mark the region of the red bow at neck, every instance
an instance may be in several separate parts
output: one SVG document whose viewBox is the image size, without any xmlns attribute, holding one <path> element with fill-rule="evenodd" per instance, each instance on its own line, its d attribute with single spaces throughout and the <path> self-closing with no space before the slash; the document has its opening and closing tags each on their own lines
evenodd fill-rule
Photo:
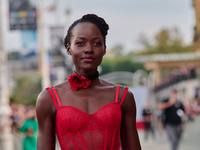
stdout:
<svg viewBox="0 0 200 150">
<path fill-rule="evenodd" d="M 81 88 L 85 88 L 84 89 L 88 88 L 88 86 L 89 86 L 91 82 L 90 79 L 87 78 L 81 75 L 77 74 L 73 74 L 69 76 L 68 79 L 70 85 L 72 90 L 76 91 L 77 90 Z"/>
</svg>

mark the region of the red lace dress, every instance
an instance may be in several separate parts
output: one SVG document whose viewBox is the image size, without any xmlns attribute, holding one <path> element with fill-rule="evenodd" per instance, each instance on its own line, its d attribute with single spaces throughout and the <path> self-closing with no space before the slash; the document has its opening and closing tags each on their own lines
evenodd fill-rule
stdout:
<svg viewBox="0 0 200 150">
<path fill-rule="evenodd" d="M 92 114 L 88 114 L 77 108 L 72 106 L 62 106 L 60 100 L 56 91 L 53 87 L 47 88 L 52 98 L 57 111 L 55 119 L 56 120 L 55 125 L 56 134 L 62 150 L 119 150 L 120 144 L 120 134 L 121 116 L 122 114 L 121 109 L 121 105 L 125 98 L 128 88 L 126 87 L 123 97 L 120 103 L 118 103 L 118 98 L 119 90 L 120 86 L 118 84 L 116 92 L 115 102 L 108 103 Z"/>
</svg>

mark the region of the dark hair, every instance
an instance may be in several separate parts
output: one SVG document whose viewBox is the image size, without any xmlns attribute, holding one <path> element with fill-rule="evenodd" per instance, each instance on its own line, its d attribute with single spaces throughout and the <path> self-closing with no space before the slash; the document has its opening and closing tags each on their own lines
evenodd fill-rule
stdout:
<svg viewBox="0 0 200 150">
<path fill-rule="evenodd" d="M 104 38 L 104 44 L 107 45 L 105 44 L 107 32 L 109 28 L 108 24 L 106 23 L 104 19 L 94 14 L 86 14 L 88 15 L 84 15 L 81 19 L 76 20 L 69 28 L 67 32 L 67 34 L 65 38 L 64 39 L 64 45 L 66 49 L 67 47 L 67 46 L 71 44 L 70 39 L 72 35 L 72 31 L 75 26 L 79 23 L 86 22 L 94 23 L 100 30 Z"/>
</svg>

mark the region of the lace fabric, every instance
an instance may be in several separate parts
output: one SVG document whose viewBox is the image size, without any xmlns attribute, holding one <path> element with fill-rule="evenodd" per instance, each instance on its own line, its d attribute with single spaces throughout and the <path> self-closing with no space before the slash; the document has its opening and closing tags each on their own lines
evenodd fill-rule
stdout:
<svg viewBox="0 0 200 150">
<path fill-rule="evenodd" d="M 120 144 L 120 136 L 121 114 L 122 116 L 121 109 L 121 105 L 125 98 L 128 88 L 124 89 L 126 90 L 120 104 L 118 102 L 119 86 L 118 84 L 117 88 L 115 101 L 105 105 L 98 110 L 92 114 L 88 114 L 77 108 L 72 106 L 62 106 L 60 100 L 56 91 L 53 87 L 47 88 L 52 98 L 57 111 L 56 116 L 55 128 L 59 143 L 62 150 L 115 150 L 119 150 Z M 58 101 L 58 106 L 57 104 Z"/>
</svg>

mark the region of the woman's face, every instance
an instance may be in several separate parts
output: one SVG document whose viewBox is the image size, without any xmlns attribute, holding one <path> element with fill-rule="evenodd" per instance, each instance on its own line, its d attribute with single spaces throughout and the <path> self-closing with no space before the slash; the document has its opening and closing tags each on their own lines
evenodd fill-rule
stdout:
<svg viewBox="0 0 200 150">
<path fill-rule="evenodd" d="M 80 73 L 86 71 L 96 71 L 98 66 L 101 64 L 103 56 L 106 52 L 106 50 L 104 42 L 104 38 L 101 32 L 97 26 L 95 24 L 87 22 L 83 22 L 78 24 L 74 27 L 74 28 L 72 32 L 71 43 L 72 44 L 67 47 L 67 52 L 71 54 L 72 59 L 75 65 L 75 69 L 77 73 Z"/>
</svg>

